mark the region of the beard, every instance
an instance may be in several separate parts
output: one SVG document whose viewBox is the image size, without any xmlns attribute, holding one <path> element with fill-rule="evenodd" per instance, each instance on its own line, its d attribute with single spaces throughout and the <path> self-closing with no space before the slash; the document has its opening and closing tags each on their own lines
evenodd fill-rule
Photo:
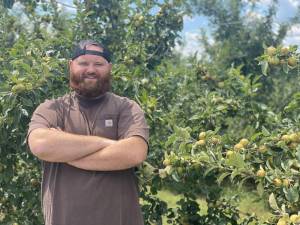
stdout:
<svg viewBox="0 0 300 225">
<path fill-rule="evenodd" d="M 111 75 L 110 73 L 105 75 L 106 76 L 98 76 L 95 74 L 82 74 L 78 75 L 71 72 L 70 73 L 70 87 L 78 94 L 87 98 L 92 98 L 100 96 L 109 91 L 110 91 L 111 87 Z"/>
</svg>

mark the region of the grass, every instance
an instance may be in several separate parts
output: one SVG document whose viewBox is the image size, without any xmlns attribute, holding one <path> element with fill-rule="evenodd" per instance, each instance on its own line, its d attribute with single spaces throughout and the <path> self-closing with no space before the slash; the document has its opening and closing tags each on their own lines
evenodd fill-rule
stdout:
<svg viewBox="0 0 300 225">
<path fill-rule="evenodd" d="M 259 219 L 261 221 L 265 221 L 269 218 L 270 218 L 272 214 L 268 211 L 266 204 L 260 199 L 258 197 L 255 193 L 244 190 L 246 189 L 238 190 L 234 190 L 231 188 L 226 188 L 223 195 L 229 197 L 237 194 L 239 195 L 241 200 L 240 201 L 238 206 L 241 212 L 241 217 L 243 217 L 243 214 L 248 213 L 255 213 Z M 179 194 L 176 194 L 168 190 L 162 190 L 164 191 L 159 191 L 158 196 L 161 200 L 165 201 L 168 205 L 168 207 L 176 209 L 175 208 L 177 207 L 176 202 L 183 196 Z M 197 201 L 200 207 L 200 215 L 205 215 L 207 212 L 207 204 L 206 200 L 200 197 L 197 200 Z M 164 218 L 164 223 L 162 224 L 167 224 Z"/>
<path fill-rule="evenodd" d="M 245 189 L 239 190 L 225 189 L 225 193 L 224 191 L 225 196 L 231 196 L 237 194 L 239 194 L 240 198 L 239 208 L 242 214 L 243 213 L 255 213 L 259 219 L 261 221 L 265 221 L 272 216 L 271 212 L 268 209 L 268 207 L 266 203 L 261 199 L 260 199 L 256 193 L 247 191 Z"/>
<path fill-rule="evenodd" d="M 163 190 L 158 192 L 158 197 L 167 203 L 169 208 L 175 208 L 177 207 L 176 202 L 181 198 L 184 196 L 180 194 L 171 193 L 173 192 L 167 190 Z M 200 215 L 203 215 L 207 213 L 207 204 L 205 200 L 206 199 L 198 198 L 197 201 L 200 207 Z"/>
</svg>

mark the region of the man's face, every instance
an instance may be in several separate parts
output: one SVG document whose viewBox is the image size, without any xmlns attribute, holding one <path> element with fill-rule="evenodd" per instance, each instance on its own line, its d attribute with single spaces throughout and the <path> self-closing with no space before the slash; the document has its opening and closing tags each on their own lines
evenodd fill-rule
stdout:
<svg viewBox="0 0 300 225">
<path fill-rule="evenodd" d="M 69 61 L 70 75 L 70 84 L 71 88 L 81 95 L 89 98 L 94 97 L 100 96 L 106 92 L 110 89 L 111 75 L 111 71 L 112 65 L 106 59 L 101 56 L 86 54 L 88 55 L 82 55 L 73 60 Z M 86 47 L 87 50 L 102 51 L 100 47 L 92 45 Z"/>
</svg>

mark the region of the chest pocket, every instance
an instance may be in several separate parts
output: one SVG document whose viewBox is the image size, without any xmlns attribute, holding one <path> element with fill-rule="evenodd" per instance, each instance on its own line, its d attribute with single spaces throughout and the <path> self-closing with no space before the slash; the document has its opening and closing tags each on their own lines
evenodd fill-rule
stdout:
<svg viewBox="0 0 300 225">
<path fill-rule="evenodd" d="M 114 114 L 104 114 L 106 115 L 102 115 L 96 119 L 94 127 L 94 135 L 95 135 L 116 140 L 117 140 L 118 134 L 118 116 Z"/>
</svg>

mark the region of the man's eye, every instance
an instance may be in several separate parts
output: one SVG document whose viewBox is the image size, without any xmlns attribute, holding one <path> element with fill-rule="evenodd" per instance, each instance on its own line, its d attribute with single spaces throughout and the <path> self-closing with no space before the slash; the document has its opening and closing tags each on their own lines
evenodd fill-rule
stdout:
<svg viewBox="0 0 300 225">
<path fill-rule="evenodd" d="M 87 66 L 89 64 L 86 62 L 79 62 L 78 64 L 81 66 Z"/>
<path fill-rule="evenodd" d="M 95 63 L 96 66 L 104 66 L 104 64 L 102 63 Z"/>
</svg>

